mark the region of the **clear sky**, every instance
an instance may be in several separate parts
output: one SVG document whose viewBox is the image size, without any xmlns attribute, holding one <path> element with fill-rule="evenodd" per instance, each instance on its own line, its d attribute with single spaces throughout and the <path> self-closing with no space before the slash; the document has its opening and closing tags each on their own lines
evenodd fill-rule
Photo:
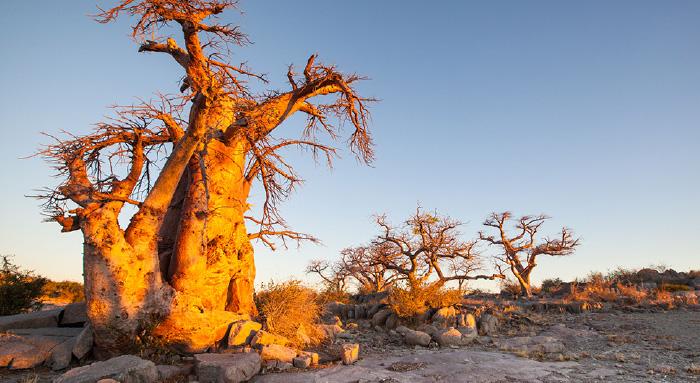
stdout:
<svg viewBox="0 0 700 383">
<path fill-rule="evenodd" d="M 372 78 L 359 86 L 363 94 L 382 99 L 372 107 L 377 158 L 372 168 L 360 166 L 347 151 L 332 171 L 316 166 L 309 157 L 292 159 L 307 182 L 281 208 L 294 228 L 315 234 L 325 243 L 272 253 L 257 243 L 258 282 L 302 275 L 303 266 L 312 258 L 334 258 L 341 248 L 367 241 L 375 231 L 371 214 L 385 212 L 396 222 L 410 214 L 418 203 L 469 223 L 462 229 L 468 237 L 475 236 L 481 222 L 490 211 L 513 210 L 516 214 L 546 213 L 554 217 L 546 227 L 553 233 L 563 224 L 572 227 L 584 240 L 578 252 L 569 258 L 541 259 L 535 281 L 558 275 L 567 279 L 622 265 L 632 268 L 661 263 L 679 269 L 700 268 L 700 1 L 373 1 L 241 1 L 244 14 L 229 13 L 224 19 L 240 25 L 256 44 L 235 51 L 233 61 L 245 61 L 259 72 L 268 73 L 274 88 L 285 89 L 286 66 L 291 63 L 302 65 L 311 53 L 318 52 L 322 61 Z M 0 2 L 0 73 L 3 90 L 0 94 L 0 164 L 3 184 L 0 188 L 0 254 L 15 254 L 17 262 L 51 278 L 81 280 L 81 233 L 60 234 L 57 224 L 42 223 L 37 201 L 23 197 L 36 188 L 54 183 L 49 166 L 37 159 L 21 159 L 46 140 L 38 132 L 84 132 L 107 113 L 106 105 L 132 103 L 136 97 L 148 98 L 156 92 L 177 92 L 179 69 L 167 56 L 137 53 L 137 45 L 129 39 L 128 20 L 102 26 L 86 16 L 95 12 L 95 1 L 6 1 Z M 284 128 L 298 132 L 298 121 Z"/>
</svg>

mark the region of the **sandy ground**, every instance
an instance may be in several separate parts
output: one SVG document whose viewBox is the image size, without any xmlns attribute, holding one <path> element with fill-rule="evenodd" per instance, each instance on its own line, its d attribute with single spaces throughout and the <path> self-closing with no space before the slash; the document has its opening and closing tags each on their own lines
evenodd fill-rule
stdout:
<svg viewBox="0 0 700 383">
<path fill-rule="evenodd" d="M 265 383 L 286 382 L 362 382 L 366 383 L 425 382 L 700 382 L 700 371 L 688 372 L 690 365 L 700 366 L 700 312 L 697 308 L 654 313 L 594 312 L 579 314 L 536 314 L 518 315 L 503 328 L 503 334 L 493 338 L 480 338 L 480 343 L 458 348 L 431 349 L 406 347 L 398 337 L 385 331 L 364 330 L 350 331 L 352 338 L 347 341 L 361 343 L 361 359 L 353 366 L 332 365 L 322 369 L 258 375 L 253 381 Z M 565 344 L 565 352 L 553 355 L 540 354 L 524 356 L 499 350 L 498 344 L 520 336 L 548 336 Z M 0 370 L 0 382 L 49 382 L 58 374 L 44 368 L 29 371 L 14 371 Z"/>
</svg>

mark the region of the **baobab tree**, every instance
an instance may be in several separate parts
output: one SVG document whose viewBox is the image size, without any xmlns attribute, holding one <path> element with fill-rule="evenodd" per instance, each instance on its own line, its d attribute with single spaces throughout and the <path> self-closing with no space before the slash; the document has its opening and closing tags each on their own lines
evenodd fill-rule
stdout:
<svg viewBox="0 0 700 383">
<path fill-rule="evenodd" d="M 386 251 L 386 245 L 370 244 L 370 245 L 346 248 L 341 251 L 341 258 L 339 261 L 343 268 L 358 285 L 361 293 L 372 293 L 381 292 L 392 286 L 399 279 L 400 275 L 394 270 L 388 269 L 380 263 L 374 261 Z"/>
<path fill-rule="evenodd" d="M 537 264 L 538 255 L 563 256 L 570 255 L 580 243 L 579 239 L 574 237 L 570 229 L 563 228 L 556 238 L 544 238 L 541 242 L 537 242 L 537 235 L 541 226 L 549 217 L 544 215 L 532 216 L 522 216 L 515 224 L 516 234 L 509 234 L 507 226 L 513 215 L 509 212 L 502 213 L 493 213 L 484 221 L 483 225 L 498 230 L 497 235 L 489 235 L 483 232 L 479 233 L 480 240 L 497 247 L 503 252 L 496 257 L 497 262 L 508 267 L 521 286 L 521 292 L 528 297 L 532 297 L 531 284 L 531 274 Z"/>
<path fill-rule="evenodd" d="M 394 271 L 399 275 L 398 279 L 404 281 L 411 290 L 419 290 L 427 286 L 440 287 L 451 281 L 461 281 L 504 278 L 501 273 L 475 275 L 471 274 L 480 268 L 479 254 L 476 250 L 476 241 L 465 241 L 460 238 L 461 234 L 458 230 L 462 223 L 447 216 L 424 212 L 419 207 L 413 215 L 398 227 L 391 225 L 384 216 L 378 216 L 376 221 L 382 231 L 372 242 L 381 250 L 374 252 L 373 263 Z"/>
<path fill-rule="evenodd" d="M 362 77 L 340 73 L 335 67 L 318 63 L 316 55 L 310 56 L 299 76 L 291 65 L 287 73 L 289 90 L 253 94 L 248 85 L 251 80 L 267 84 L 267 79 L 243 65 L 234 65 L 226 59 L 230 51 L 249 42 L 238 27 L 220 23 L 222 12 L 236 8 L 235 0 L 121 0 L 113 7 L 98 11 L 97 20 L 105 24 L 125 15 L 135 20 L 131 33 L 140 51 L 168 55 L 184 70 L 179 94 L 160 96 L 157 101 L 115 108 L 113 118 L 101 123 L 88 135 L 57 138 L 38 153 L 53 163 L 62 183 L 42 194 L 47 215 L 66 232 L 80 230 L 84 238 L 84 275 L 88 315 L 95 334 L 96 350 L 103 356 L 133 351 L 145 339 L 156 338 L 182 351 L 193 352 L 204 350 L 220 337 L 233 319 L 257 314 L 253 299 L 254 265 L 252 239 L 257 239 L 274 248 L 276 237 L 284 241 L 315 240 L 312 236 L 289 229 L 277 208 L 301 180 L 282 154 L 286 148 L 306 148 L 330 165 L 338 150 L 331 144 L 338 136 L 343 122 L 350 127 L 349 148 L 364 163 L 371 162 L 373 155 L 366 102 L 352 87 Z M 309 118 L 305 130 L 284 139 L 277 134 L 285 121 L 299 111 Z M 248 201 L 251 188 L 256 183 L 266 197 L 259 209 L 251 211 Z M 121 228 L 118 218 L 127 203 L 136 210 L 126 226 Z M 244 222 L 249 222 L 255 229 L 249 233 Z"/>
</svg>

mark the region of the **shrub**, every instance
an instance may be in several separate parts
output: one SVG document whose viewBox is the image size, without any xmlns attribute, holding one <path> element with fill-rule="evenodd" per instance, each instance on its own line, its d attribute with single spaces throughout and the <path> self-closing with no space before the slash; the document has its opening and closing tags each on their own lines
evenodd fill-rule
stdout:
<svg viewBox="0 0 700 383">
<path fill-rule="evenodd" d="M 39 308 L 41 304 L 36 300 L 42 295 L 42 289 L 47 281 L 45 278 L 34 275 L 33 271 L 22 270 L 11 262 L 11 256 L 2 256 L 0 272 L 0 315 L 11 315 L 20 313 Z"/>
<path fill-rule="evenodd" d="M 262 290 L 256 294 L 256 302 L 261 315 L 264 319 L 266 329 L 272 333 L 286 337 L 296 346 L 302 347 L 306 345 L 318 343 L 322 339 L 322 335 L 317 326 L 320 313 L 320 307 L 317 302 L 317 295 L 314 290 L 304 286 L 297 280 L 292 280 L 280 283 L 270 282 L 264 286 Z"/>
<path fill-rule="evenodd" d="M 513 296 L 519 296 L 521 292 L 521 287 L 519 283 L 510 279 L 502 279 L 499 284 L 501 294 L 507 294 Z"/>
<path fill-rule="evenodd" d="M 616 287 L 620 294 L 625 297 L 629 302 L 639 304 L 647 297 L 648 294 L 645 290 L 641 290 L 637 287 L 633 285 L 628 286 L 620 283 L 618 283 Z"/>
<path fill-rule="evenodd" d="M 389 302 L 392 308 L 399 317 L 406 318 L 414 317 L 422 314 L 430 308 L 438 308 L 450 306 L 461 302 L 463 295 L 459 290 L 453 289 L 446 289 L 442 287 L 434 285 L 429 285 L 425 287 L 419 287 L 411 289 L 405 289 L 398 287 L 393 287 L 389 295 Z"/>
<path fill-rule="evenodd" d="M 691 289 L 688 285 L 680 284 L 676 284 L 662 283 L 659 287 L 660 290 L 671 292 L 686 291 L 690 291 Z"/>
<path fill-rule="evenodd" d="M 42 293 L 44 299 L 49 299 L 58 303 L 70 303 L 81 302 L 85 300 L 83 285 L 81 283 L 69 281 L 62 281 L 58 282 L 52 281 L 47 281 L 43 288 Z"/>
<path fill-rule="evenodd" d="M 330 289 L 326 289 L 322 291 L 317 295 L 317 302 L 321 307 L 328 303 L 334 302 L 338 302 L 346 304 L 350 303 L 350 294 L 344 291 L 339 291 Z"/>
<path fill-rule="evenodd" d="M 561 288 L 564 282 L 559 278 L 554 278 L 556 279 L 544 279 L 541 285 L 541 291 L 545 293 L 553 293 L 558 292 Z"/>
</svg>

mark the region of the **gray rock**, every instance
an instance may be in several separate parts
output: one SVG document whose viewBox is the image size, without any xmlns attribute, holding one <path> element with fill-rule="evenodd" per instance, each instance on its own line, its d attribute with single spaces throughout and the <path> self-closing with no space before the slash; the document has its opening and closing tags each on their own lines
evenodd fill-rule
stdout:
<svg viewBox="0 0 700 383">
<path fill-rule="evenodd" d="M 395 330 L 396 332 L 402 335 L 405 335 L 408 331 L 412 331 L 412 330 L 404 326 L 399 326 L 395 328 Z"/>
<path fill-rule="evenodd" d="M 385 323 L 385 327 L 388 329 L 392 329 L 396 328 L 399 322 L 399 318 L 398 315 L 392 312 L 387 318 Z"/>
<path fill-rule="evenodd" d="M 495 316 L 485 313 L 480 316 L 477 326 L 478 328 L 478 334 L 484 336 L 490 336 L 496 334 L 498 327 L 498 320 Z"/>
<path fill-rule="evenodd" d="M 416 345 L 426 347 L 430 344 L 431 339 L 430 335 L 424 332 L 420 331 L 409 330 L 409 331 L 405 333 L 404 338 L 405 343 L 409 345 Z"/>
<path fill-rule="evenodd" d="M 307 355 L 302 355 L 294 358 L 292 363 L 294 367 L 303 369 L 311 366 L 312 360 L 311 356 Z"/>
<path fill-rule="evenodd" d="M 435 336 L 435 340 L 441 347 L 456 346 L 461 346 L 462 344 L 461 337 L 462 339 L 462 334 L 455 328 L 452 327 L 443 331 Z"/>
<path fill-rule="evenodd" d="M 104 379 L 113 379 L 121 383 L 151 383 L 157 381 L 158 377 L 158 370 L 153 362 L 145 360 L 133 355 L 123 355 L 104 361 L 96 362 L 89 365 L 75 368 L 68 371 L 54 380 L 53 383 L 92 383 Z"/>
<path fill-rule="evenodd" d="M 390 308 L 385 308 L 373 314 L 371 321 L 374 326 L 383 326 L 385 323 L 387 319 L 393 312 Z"/>
<path fill-rule="evenodd" d="M 60 317 L 60 325 L 65 326 L 69 326 L 82 325 L 88 321 L 86 310 L 86 302 L 79 302 L 66 305 L 63 309 L 62 315 Z"/>
<path fill-rule="evenodd" d="M 86 354 L 92 350 L 93 344 L 93 332 L 91 326 L 88 324 L 86 327 L 85 326 L 77 337 L 72 352 L 75 357 L 81 360 Z"/>
<path fill-rule="evenodd" d="M 236 383 L 248 381 L 260 371 L 261 367 L 261 358 L 256 352 L 250 353 L 224 354 L 199 354 L 195 355 L 195 365 L 199 381 L 203 383 Z"/>
<path fill-rule="evenodd" d="M 24 369 L 33 368 L 40 365 L 50 357 L 52 351 L 55 347 L 71 338 L 68 337 L 32 335 L 7 335 L 7 337 L 13 337 L 11 341 L 15 341 L 23 343 L 31 347 L 22 352 L 6 355 L 4 356 L 12 358 L 9 367 L 12 369 Z"/>
<path fill-rule="evenodd" d="M 7 333 L 22 336 L 37 336 L 60 337 L 69 338 L 78 336 L 82 332 L 82 328 L 58 327 L 51 327 L 47 328 L 35 328 L 17 329 L 13 329 L 7 330 Z"/>
<path fill-rule="evenodd" d="M 294 366 L 290 363 L 277 360 L 269 360 L 265 362 L 265 368 L 280 371 L 285 371 L 293 367 Z"/>
<path fill-rule="evenodd" d="M 517 337 L 499 341 L 497 344 L 500 350 L 504 351 L 524 353 L 528 354 L 533 352 L 548 353 L 560 353 L 565 351 L 564 345 L 556 338 L 548 336 L 534 336 L 532 337 Z"/>
<path fill-rule="evenodd" d="M 53 310 L 39 311 L 30 313 L 7 316 L 0 317 L 0 331 L 5 331 L 9 329 L 40 328 L 43 327 L 56 327 L 58 324 L 58 319 L 63 309 L 55 309 Z"/>
<path fill-rule="evenodd" d="M 70 364 L 72 357 L 72 350 L 76 342 L 76 338 L 71 338 L 66 340 L 53 348 L 49 357 L 46 361 L 47 366 L 49 366 L 53 371 L 61 370 L 67 368 Z"/>
</svg>

